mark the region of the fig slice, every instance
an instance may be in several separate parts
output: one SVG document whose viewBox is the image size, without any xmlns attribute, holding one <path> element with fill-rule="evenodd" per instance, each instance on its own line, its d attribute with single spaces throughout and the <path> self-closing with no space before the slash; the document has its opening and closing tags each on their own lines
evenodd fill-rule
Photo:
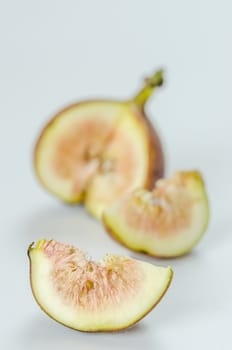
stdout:
<svg viewBox="0 0 232 350">
<path fill-rule="evenodd" d="M 181 171 L 176 173 L 169 179 L 161 179 L 156 182 L 155 188 L 151 191 L 143 189 L 138 189 L 125 196 L 104 211 L 103 218 L 104 225 L 113 238 L 132 250 L 139 251 L 158 257 L 174 257 L 182 255 L 190 251 L 199 241 L 206 230 L 209 218 L 209 212 L 208 201 L 203 180 L 201 174 L 196 171 Z"/>
<path fill-rule="evenodd" d="M 40 182 L 46 189 L 65 202 L 73 204 L 83 202 L 92 215 L 100 219 L 104 208 L 111 204 L 123 195 L 138 187 L 152 188 L 155 181 L 163 175 L 164 165 L 162 148 L 157 133 L 145 115 L 144 108 L 145 103 L 156 87 L 162 85 L 163 79 L 162 71 L 158 71 L 151 78 L 146 80 L 144 88 L 130 101 L 92 100 L 74 104 L 57 113 L 54 117 L 43 129 L 36 144 L 34 154 L 34 165 L 36 174 Z"/>
<path fill-rule="evenodd" d="M 114 331 L 126 328 L 143 318 L 161 299 L 171 283 L 173 273 L 171 268 L 158 267 L 148 263 L 122 256 L 106 255 L 101 263 L 96 263 L 88 258 L 81 250 L 70 245 L 43 239 L 29 246 L 28 252 L 30 263 L 30 281 L 33 294 L 38 304 L 50 317 L 64 325 L 77 330 L 90 332 L 101 331 Z"/>
</svg>

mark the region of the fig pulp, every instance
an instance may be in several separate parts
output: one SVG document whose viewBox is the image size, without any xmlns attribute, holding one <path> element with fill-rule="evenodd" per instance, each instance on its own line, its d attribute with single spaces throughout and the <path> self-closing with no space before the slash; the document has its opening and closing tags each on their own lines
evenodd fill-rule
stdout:
<svg viewBox="0 0 232 350">
<path fill-rule="evenodd" d="M 30 262 L 30 278 L 33 294 L 40 307 L 51 317 L 57 321 L 69 327 L 82 331 L 113 331 L 129 327 L 145 316 L 160 301 L 171 282 L 173 273 L 171 268 L 158 267 L 148 263 L 121 256 L 107 255 L 101 263 L 96 263 L 92 261 L 80 250 L 70 245 L 59 243 L 53 240 L 43 240 L 38 241 L 36 245 L 31 245 L 28 250 Z"/>
<path fill-rule="evenodd" d="M 144 111 L 144 106 L 147 100 L 156 87 L 162 85 L 163 79 L 162 72 L 159 71 L 146 81 L 145 87 L 131 100 L 124 102 L 105 100 L 85 101 L 72 105 L 57 113 L 54 117 L 44 128 L 40 135 L 35 148 L 34 157 L 34 165 L 37 176 L 43 186 L 49 191 L 62 200 L 68 203 L 77 203 L 84 202 L 89 212 L 97 218 L 101 218 L 103 210 L 124 194 L 129 192 L 138 187 L 143 187 L 149 189 L 153 187 L 155 181 L 163 175 L 163 154 L 158 136 L 154 128 L 148 120 Z"/>
<path fill-rule="evenodd" d="M 182 172 L 175 173 L 172 178 L 158 180 L 153 191 L 138 189 L 126 195 L 121 199 L 105 210 L 103 217 L 103 221 L 108 232 L 117 240 L 132 250 L 141 251 L 154 256 L 161 257 L 174 257 L 182 255 L 190 251 L 198 242 L 207 228 L 209 215 L 208 201 L 202 177 L 199 172 L 194 171 L 186 172 Z"/>
</svg>

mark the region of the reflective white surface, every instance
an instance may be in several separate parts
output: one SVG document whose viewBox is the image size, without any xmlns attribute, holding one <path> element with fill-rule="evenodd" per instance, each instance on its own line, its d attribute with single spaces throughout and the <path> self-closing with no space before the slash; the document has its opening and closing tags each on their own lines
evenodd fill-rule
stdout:
<svg viewBox="0 0 232 350">
<path fill-rule="evenodd" d="M 231 256 L 232 244 L 231 225 L 232 171 L 231 160 L 232 142 L 231 133 L 232 129 L 231 84 L 232 80 L 231 17 L 232 6 L 229 1 L 134 1 L 54 1 L 9 1 L 1 1 L 0 20 L 1 63 L 0 68 L 0 103 L 1 209 L 0 221 L 1 233 L 1 253 L 0 258 L 1 286 L 0 341 L 1 349 L 66 349 L 96 350 L 113 349 L 157 349 L 161 350 L 230 349 L 232 345 L 230 332 L 232 307 Z M 82 208 L 66 207 L 41 189 L 34 177 L 32 166 L 32 150 L 35 139 L 43 124 L 53 112 L 65 104 L 82 98 L 103 97 L 125 98 L 131 96 L 139 87 L 143 77 L 161 65 L 167 68 L 166 86 L 154 96 L 147 108 L 152 120 L 157 123 L 165 145 L 168 175 L 178 169 L 199 168 L 204 175 L 211 203 L 211 220 L 207 234 L 191 255 L 175 260 L 158 260 L 132 253 L 118 245 L 107 236 L 100 224 L 86 214 Z M 110 334 L 88 334 L 72 331 L 58 324 L 46 316 L 37 306 L 31 294 L 29 283 L 27 251 L 27 245 L 41 237 L 46 237 L 73 243 L 89 252 L 93 258 L 100 258 L 105 253 L 128 254 L 161 265 L 171 264 L 175 272 L 172 286 L 159 306 L 136 326 L 126 331 Z"/>
</svg>

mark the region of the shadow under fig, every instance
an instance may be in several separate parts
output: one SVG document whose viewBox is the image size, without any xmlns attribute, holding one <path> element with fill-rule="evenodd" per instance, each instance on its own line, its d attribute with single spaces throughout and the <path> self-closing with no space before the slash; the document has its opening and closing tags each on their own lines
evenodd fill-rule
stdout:
<svg viewBox="0 0 232 350">
<path fill-rule="evenodd" d="M 131 347 L 144 347 L 149 350 L 153 349 L 153 347 L 160 344 L 155 344 L 154 339 L 150 340 L 148 334 L 147 330 L 143 323 L 136 324 L 132 327 L 122 331 L 114 332 L 98 332 L 88 333 L 76 331 L 63 326 L 50 319 L 46 316 L 41 315 L 31 320 L 31 322 L 22 329 L 20 333 L 18 345 L 20 345 L 20 349 L 28 349 L 29 345 L 34 344 L 33 349 L 39 349 L 51 347 L 51 348 L 73 350 L 79 349 L 88 350 L 100 349 L 104 350 L 113 349 L 127 349 Z"/>
</svg>

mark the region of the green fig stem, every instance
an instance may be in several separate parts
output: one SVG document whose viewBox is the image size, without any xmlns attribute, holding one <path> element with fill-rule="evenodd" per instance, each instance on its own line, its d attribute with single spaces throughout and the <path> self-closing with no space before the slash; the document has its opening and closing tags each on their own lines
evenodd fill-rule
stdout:
<svg viewBox="0 0 232 350">
<path fill-rule="evenodd" d="M 157 87 L 162 86 L 163 82 L 163 70 L 158 70 L 154 75 L 145 79 L 145 85 L 143 89 L 139 91 L 137 95 L 131 101 L 141 108 L 143 108 L 145 104 L 149 98 L 153 93 L 156 89 Z"/>
</svg>

